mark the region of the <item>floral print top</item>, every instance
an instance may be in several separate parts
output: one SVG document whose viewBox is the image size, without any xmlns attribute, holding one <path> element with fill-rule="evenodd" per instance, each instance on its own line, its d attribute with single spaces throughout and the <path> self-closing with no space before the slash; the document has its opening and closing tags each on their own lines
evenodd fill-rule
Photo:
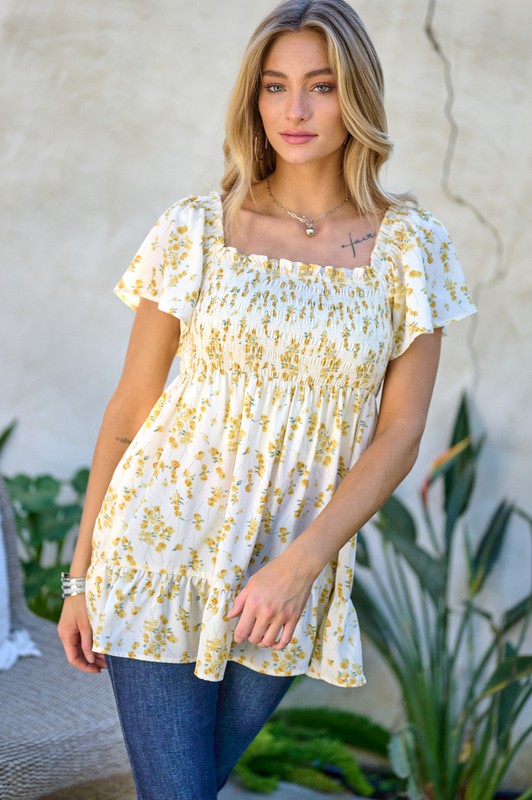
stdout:
<svg viewBox="0 0 532 800">
<path fill-rule="evenodd" d="M 281 553 L 312 521 L 372 439 L 377 417 L 377 397 L 389 360 L 401 355 L 417 335 L 475 313 L 450 237 L 441 222 L 428 211 L 410 205 L 388 210 L 379 231 L 369 266 L 351 269 L 241 254 L 224 243 L 221 196 L 215 191 L 204 197 L 190 197 L 173 204 L 157 221 L 114 291 L 133 309 L 141 297 L 156 301 L 160 309 L 181 319 L 180 372 L 167 387 L 116 467 L 95 526 L 92 559 L 87 578 L 87 600 L 95 651 L 161 662 L 195 662 L 195 675 L 207 680 L 220 681 L 229 659 L 260 672 L 280 676 L 305 674 L 342 687 L 364 685 L 359 626 L 350 596 L 355 564 L 356 534 L 318 576 L 289 645 L 281 652 L 232 639 L 238 619 L 225 619 L 235 597 L 253 573 Z"/>
</svg>

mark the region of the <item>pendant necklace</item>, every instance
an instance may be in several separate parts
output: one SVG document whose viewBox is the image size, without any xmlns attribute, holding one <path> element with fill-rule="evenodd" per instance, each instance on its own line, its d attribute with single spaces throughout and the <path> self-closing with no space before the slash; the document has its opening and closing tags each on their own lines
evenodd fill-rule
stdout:
<svg viewBox="0 0 532 800">
<path fill-rule="evenodd" d="M 350 200 L 348 196 L 333 208 L 314 218 L 310 218 L 305 216 L 300 216 L 286 208 L 272 193 L 270 183 L 270 175 L 267 178 L 267 190 L 269 195 L 275 204 L 284 212 L 293 218 L 299 221 L 305 225 L 305 232 L 308 237 L 313 236 L 316 231 L 314 223 L 323 219 L 333 213 L 347 203 Z"/>
</svg>

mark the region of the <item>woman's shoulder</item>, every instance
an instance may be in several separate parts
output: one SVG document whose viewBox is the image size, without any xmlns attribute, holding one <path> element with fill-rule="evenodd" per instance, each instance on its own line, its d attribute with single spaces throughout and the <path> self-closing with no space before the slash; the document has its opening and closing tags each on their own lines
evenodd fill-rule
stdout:
<svg viewBox="0 0 532 800">
<path fill-rule="evenodd" d="M 218 236 L 220 223 L 220 199 L 217 191 L 212 191 L 208 194 L 202 195 L 193 194 L 182 197 L 174 202 L 163 211 L 155 221 L 148 237 L 151 243 L 165 243 L 169 246 L 181 242 L 199 241 Z"/>
<path fill-rule="evenodd" d="M 202 195 L 192 194 L 182 197 L 171 204 L 161 215 L 159 219 L 167 221 L 186 224 L 195 221 L 200 218 L 204 220 L 207 215 L 217 215 L 220 203 L 220 196 L 217 190 L 212 190 L 210 193 Z"/>
<path fill-rule="evenodd" d="M 441 219 L 429 209 L 415 202 L 408 202 L 388 207 L 387 217 L 390 221 L 392 231 L 401 238 L 409 239 L 413 236 L 423 239 L 433 240 L 449 238 L 448 231 Z"/>
</svg>

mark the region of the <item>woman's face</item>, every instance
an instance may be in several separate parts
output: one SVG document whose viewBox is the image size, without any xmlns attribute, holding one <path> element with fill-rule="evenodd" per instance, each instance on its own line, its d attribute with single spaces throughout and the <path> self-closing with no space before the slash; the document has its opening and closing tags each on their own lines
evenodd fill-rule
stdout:
<svg viewBox="0 0 532 800">
<path fill-rule="evenodd" d="M 300 31 L 283 34 L 275 41 L 267 52 L 263 65 L 259 95 L 259 110 L 268 140 L 278 157 L 291 164 L 300 164 L 328 159 L 337 169 L 347 131 L 342 119 L 336 85 L 329 65 L 326 44 L 321 35 L 312 31 Z"/>
</svg>

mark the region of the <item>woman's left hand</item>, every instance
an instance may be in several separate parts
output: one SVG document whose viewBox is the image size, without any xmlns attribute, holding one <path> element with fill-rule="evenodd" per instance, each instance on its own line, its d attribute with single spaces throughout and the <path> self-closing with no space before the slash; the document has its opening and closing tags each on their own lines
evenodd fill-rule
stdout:
<svg viewBox="0 0 532 800">
<path fill-rule="evenodd" d="M 234 631 L 234 641 L 239 644 L 246 639 L 259 646 L 280 650 L 287 646 L 292 638 L 294 631 L 309 597 L 314 578 L 306 570 L 295 567 L 286 552 L 265 565 L 250 578 L 244 588 L 236 597 L 233 607 L 227 615 L 229 619 L 242 615 Z"/>
</svg>

